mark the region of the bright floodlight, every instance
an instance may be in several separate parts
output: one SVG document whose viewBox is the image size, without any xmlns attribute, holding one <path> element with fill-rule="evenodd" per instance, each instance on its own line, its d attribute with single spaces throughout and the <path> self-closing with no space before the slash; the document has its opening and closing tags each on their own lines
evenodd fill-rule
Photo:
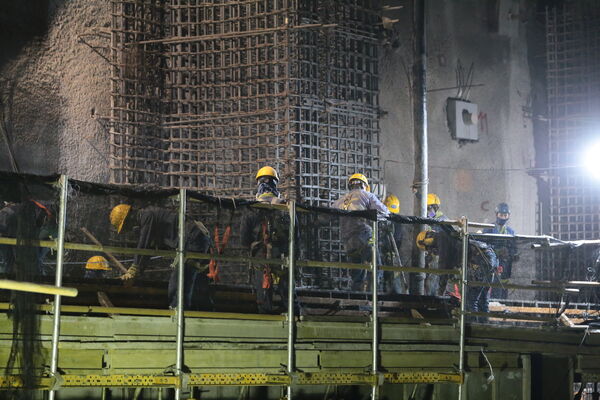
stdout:
<svg viewBox="0 0 600 400">
<path fill-rule="evenodd" d="M 595 143 L 594 143 L 585 150 L 583 157 L 583 166 L 586 170 L 589 175 L 596 179 L 600 179 L 600 141 Z"/>
</svg>

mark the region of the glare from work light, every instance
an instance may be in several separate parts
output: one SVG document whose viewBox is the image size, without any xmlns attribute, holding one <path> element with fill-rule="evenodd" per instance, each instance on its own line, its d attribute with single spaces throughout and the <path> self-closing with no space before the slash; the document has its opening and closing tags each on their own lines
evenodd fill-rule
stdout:
<svg viewBox="0 0 600 400">
<path fill-rule="evenodd" d="M 584 152 L 583 157 L 583 166 L 586 170 L 587 174 L 596 179 L 600 180 L 600 141 L 598 141 L 589 146 Z"/>
</svg>

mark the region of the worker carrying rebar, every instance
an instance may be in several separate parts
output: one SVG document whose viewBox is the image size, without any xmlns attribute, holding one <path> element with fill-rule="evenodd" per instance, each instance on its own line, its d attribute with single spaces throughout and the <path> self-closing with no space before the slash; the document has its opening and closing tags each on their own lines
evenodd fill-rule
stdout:
<svg viewBox="0 0 600 400">
<path fill-rule="evenodd" d="M 176 249 L 178 245 L 178 213 L 155 206 L 150 206 L 138 209 L 128 204 L 119 204 L 112 209 L 110 215 L 110 222 L 119 234 L 126 232 L 139 231 L 137 245 L 137 249 Z M 184 308 L 208 310 L 212 308 L 212 303 L 209 292 L 209 279 L 206 272 L 208 268 L 206 260 L 186 260 L 184 272 Z M 199 221 L 187 220 L 185 228 L 185 250 L 191 252 L 208 253 L 210 246 L 210 238 L 209 233 L 205 226 Z M 134 280 L 142 274 L 151 256 L 145 255 L 135 255 L 133 263 L 120 278 L 124 280 Z M 168 289 L 168 297 L 171 308 L 175 308 L 177 304 L 178 267 L 173 269 L 170 277 Z"/>
<path fill-rule="evenodd" d="M 340 233 L 348 261 L 352 263 L 367 263 L 372 261 L 372 237 L 373 233 L 370 221 L 364 218 L 354 217 L 340 217 Z M 348 178 L 348 192 L 333 203 L 333 208 L 349 211 L 353 211 L 376 210 L 380 216 L 387 216 L 389 213 L 387 207 L 380 201 L 376 195 L 370 192 L 370 188 L 368 180 L 366 176 L 360 173 L 355 173 Z M 360 269 L 351 269 L 350 273 L 352 280 L 352 289 L 358 291 L 365 291 L 368 285 L 368 280 L 369 276 L 366 270 Z M 379 259 L 375 262 L 381 263 Z M 379 258 L 379 251 L 377 253 Z"/>
<path fill-rule="evenodd" d="M 440 269 L 460 269 L 462 264 L 462 242 L 450 229 L 437 231 L 430 230 L 421 232 L 417 235 L 416 244 L 421 251 L 427 251 L 436 254 L 439 258 L 439 265 Z M 483 242 L 475 240 L 469 239 L 468 260 L 467 281 L 472 282 L 476 282 L 491 283 L 492 275 L 497 272 L 498 264 L 498 260 L 496 255 L 491 246 Z M 468 310 L 476 312 L 488 312 L 489 308 L 489 287 L 482 287 L 475 286 L 468 287 L 466 299 Z"/>
<path fill-rule="evenodd" d="M 379 237 L 380 252 L 383 265 L 403 267 L 401 250 L 404 246 L 403 238 L 405 237 L 406 225 L 400 223 L 396 221 L 391 221 L 391 223 L 381 225 Z M 387 292 L 399 294 L 408 294 L 408 276 L 400 271 L 384 271 L 384 278 Z M 398 215 L 400 212 L 400 200 L 393 194 L 388 194 L 383 202 L 388 209 L 389 213 Z M 409 257 L 407 254 L 405 259 Z"/>
<path fill-rule="evenodd" d="M 279 210 L 267 209 L 253 209 L 243 216 L 241 226 L 241 240 L 243 245 L 248 248 L 251 257 L 263 257 L 269 259 L 282 259 L 288 254 L 289 246 L 289 226 L 290 222 L 288 214 Z M 273 295 L 276 291 L 281 297 L 284 310 L 286 310 L 288 295 L 287 291 L 288 283 L 286 270 L 279 265 L 253 265 L 253 279 L 256 292 L 257 311 L 262 314 L 270 314 L 276 311 L 273 302 Z M 259 169 L 255 177 L 257 185 L 255 198 L 258 202 L 266 204 L 286 204 L 277 188 L 279 177 L 277 171 L 268 165 Z"/>
<path fill-rule="evenodd" d="M 447 278 L 436 274 L 427 274 L 424 283 L 426 295 L 435 296 L 442 296 L 452 291 L 447 288 Z M 427 196 L 427 217 L 437 221 L 447 221 L 448 217 L 441 211 L 441 201 L 439 196 L 434 193 L 429 193 Z M 438 269 L 439 267 L 438 255 L 433 252 L 426 252 L 425 259 L 425 268 L 432 269 Z M 428 225 L 427 228 L 436 232 L 442 231 L 441 225 L 436 224 L 434 225 Z"/>
<path fill-rule="evenodd" d="M 492 239 L 486 242 L 491 244 L 498 257 L 499 265 L 497 273 L 494 277 L 494 283 L 508 282 L 512 274 L 512 270 L 513 262 L 518 261 L 519 256 L 517 247 L 513 239 Z M 514 236 L 516 231 L 507 224 L 511 214 L 509 204 L 502 202 L 496 206 L 495 211 L 496 219 L 493 228 L 485 228 L 482 233 L 510 235 Z M 493 288 L 491 294 L 492 298 L 502 299 L 506 299 L 509 290 L 502 288 Z"/>
<path fill-rule="evenodd" d="M 57 236 L 57 226 L 54 207 L 51 203 L 35 200 L 27 200 L 22 202 L 6 204 L 0 211 L 0 237 L 34 240 L 48 240 Z M 17 246 L 9 245 L 0 245 L 0 273 L 13 273 L 15 263 L 25 264 L 33 266 L 32 274 L 37 275 L 46 275 L 43 262 L 50 249 L 46 247 L 23 247 L 22 251 L 32 251 L 31 257 L 25 253 L 25 257 L 17 260 Z"/>
</svg>

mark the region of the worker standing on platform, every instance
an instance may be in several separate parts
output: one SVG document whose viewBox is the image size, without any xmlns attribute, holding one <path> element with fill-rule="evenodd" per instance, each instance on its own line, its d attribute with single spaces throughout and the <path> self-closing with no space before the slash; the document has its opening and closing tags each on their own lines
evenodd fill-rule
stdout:
<svg viewBox="0 0 600 400">
<path fill-rule="evenodd" d="M 371 262 L 372 256 L 372 231 L 371 222 L 364 218 L 352 217 L 340 217 L 340 229 L 341 239 L 343 243 L 348 260 L 352 263 L 364 263 Z M 374 194 L 370 193 L 370 187 L 367 178 L 363 174 L 357 173 L 350 176 L 348 180 L 348 186 L 349 192 L 337 200 L 333 204 L 333 208 L 349 211 L 354 211 L 375 210 L 383 216 L 387 216 L 389 212 L 387 208 Z M 351 269 L 350 273 L 352 280 L 352 289 L 358 291 L 365 291 L 368 283 L 368 275 L 366 270 L 360 269 Z"/>
<path fill-rule="evenodd" d="M 433 296 L 443 296 L 447 293 L 446 283 L 448 279 L 436 274 L 427 274 L 425 281 L 425 294 Z M 448 217 L 441 212 L 441 201 L 438 195 L 434 193 L 429 193 L 427 196 L 427 217 L 439 221 L 447 221 Z M 426 252 L 425 261 L 425 267 L 429 269 L 439 269 L 439 256 L 431 252 Z M 428 228 L 438 233 L 442 230 L 441 225 L 432 225 Z"/>
<path fill-rule="evenodd" d="M 402 267 L 402 263 L 400 251 L 402 247 L 405 230 L 405 225 L 395 221 L 381 227 L 379 242 L 382 256 L 382 263 L 386 265 Z M 408 284 L 406 274 L 399 271 L 384 271 L 384 278 L 388 292 L 399 294 L 408 294 Z M 400 214 L 400 202 L 397 196 L 390 194 L 385 198 L 384 203 L 390 214 Z"/>
<path fill-rule="evenodd" d="M 5 237 L 38 240 L 48 240 L 56 236 L 57 232 L 57 227 L 55 214 L 52 210 L 53 206 L 45 202 L 33 200 L 29 200 L 19 203 L 11 203 L 4 206 L 0 211 L 0 237 Z M 17 247 L 12 245 L 0 245 L 0 273 L 14 273 L 14 265 L 16 261 L 16 253 Z M 35 274 L 45 275 L 43 261 L 50 249 L 46 247 L 35 247 Z"/>
<path fill-rule="evenodd" d="M 491 239 L 490 242 L 498 256 L 499 264 L 498 271 L 493 280 L 494 283 L 499 283 L 507 281 L 512 276 L 512 268 L 513 262 L 518 260 L 518 252 L 514 241 L 510 239 L 495 240 Z M 496 220 L 493 228 L 484 228 L 483 233 L 508 235 L 515 236 L 515 231 L 508 224 L 510 217 L 510 209 L 507 203 L 503 202 L 498 204 L 495 210 L 496 216 Z M 492 298 L 503 299 L 507 298 L 508 290 L 501 288 L 492 288 Z"/>
<path fill-rule="evenodd" d="M 421 232 L 417 235 L 416 244 L 421 251 L 427 251 L 438 255 L 440 260 L 440 269 L 461 269 L 462 242 L 451 233 L 442 230 L 438 232 L 432 230 Z M 468 261 L 467 280 L 471 282 L 479 282 L 490 283 L 493 275 L 496 271 L 498 267 L 498 260 L 496 255 L 491 246 L 483 242 L 469 239 Z M 489 287 L 483 287 L 473 286 L 468 288 L 466 300 L 468 310 L 476 312 L 489 312 Z"/>
<path fill-rule="evenodd" d="M 263 257 L 269 259 L 282 259 L 288 254 L 289 246 L 289 215 L 279 210 L 267 209 L 255 209 L 243 216 L 241 227 L 241 238 L 242 244 L 249 249 L 251 257 Z M 287 272 L 281 265 L 261 265 L 254 268 L 254 283 L 256 291 L 256 297 L 258 312 L 264 314 L 269 314 L 275 311 L 273 303 L 273 292 L 276 291 L 281 297 L 283 306 L 287 311 Z M 268 165 L 259 169 L 256 175 L 257 188 L 255 197 L 258 202 L 266 204 L 285 204 L 285 200 L 281 196 L 277 187 L 279 180 L 278 172 Z"/>
<path fill-rule="evenodd" d="M 178 213 L 154 206 L 137 209 L 127 204 L 119 204 L 113 208 L 110 214 L 110 221 L 118 233 L 134 231 L 139 226 L 139 233 L 137 245 L 137 249 L 176 249 L 178 245 Z M 184 275 L 184 309 L 210 309 L 212 304 L 209 293 L 209 279 L 204 271 L 208 268 L 205 261 L 195 260 L 188 260 L 185 265 Z M 208 230 L 200 221 L 190 221 L 186 221 L 185 232 L 185 250 L 191 252 L 207 253 L 210 247 L 210 238 Z M 142 274 L 150 258 L 146 255 L 135 255 L 133 263 L 120 278 L 124 280 L 133 280 Z M 178 268 L 174 268 L 169 281 L 168 294 L 170 307 L 175 308 L 177 303 Z M 196 302 L 195 292 L 199 298 Z"/>
</svg>

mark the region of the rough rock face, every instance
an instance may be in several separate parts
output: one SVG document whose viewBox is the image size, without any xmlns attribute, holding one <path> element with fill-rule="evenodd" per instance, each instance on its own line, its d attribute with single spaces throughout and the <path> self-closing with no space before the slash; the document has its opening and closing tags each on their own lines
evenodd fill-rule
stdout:
<svg viewBox="0 0 600 400">
<path fill-rule="evenodd" d="M 82 0 L 70 1 L 35 0 L 30 2 L 7 2 L 0 7 L 0 48 L 7 49 L 0 54 L 0 113 L 4 127 L 0 142 L 0 170 L 12 170 L 12 165 L 5 137 L 6 133 L 11 142 L 15 160 L 21 172 L 44 174 L 53 173 L 64 173 L 74 178 L 102 182 L 107 181 L 108 171 L 107 121 L 101 118 L 110 115 L 110 65 L 81 41 L 82 37 L 104 55 L 108 54 L 109 38 L 96 35 L 101 29 L 108 30 L 110 26 L 110 2 Z"/>
</svg>

